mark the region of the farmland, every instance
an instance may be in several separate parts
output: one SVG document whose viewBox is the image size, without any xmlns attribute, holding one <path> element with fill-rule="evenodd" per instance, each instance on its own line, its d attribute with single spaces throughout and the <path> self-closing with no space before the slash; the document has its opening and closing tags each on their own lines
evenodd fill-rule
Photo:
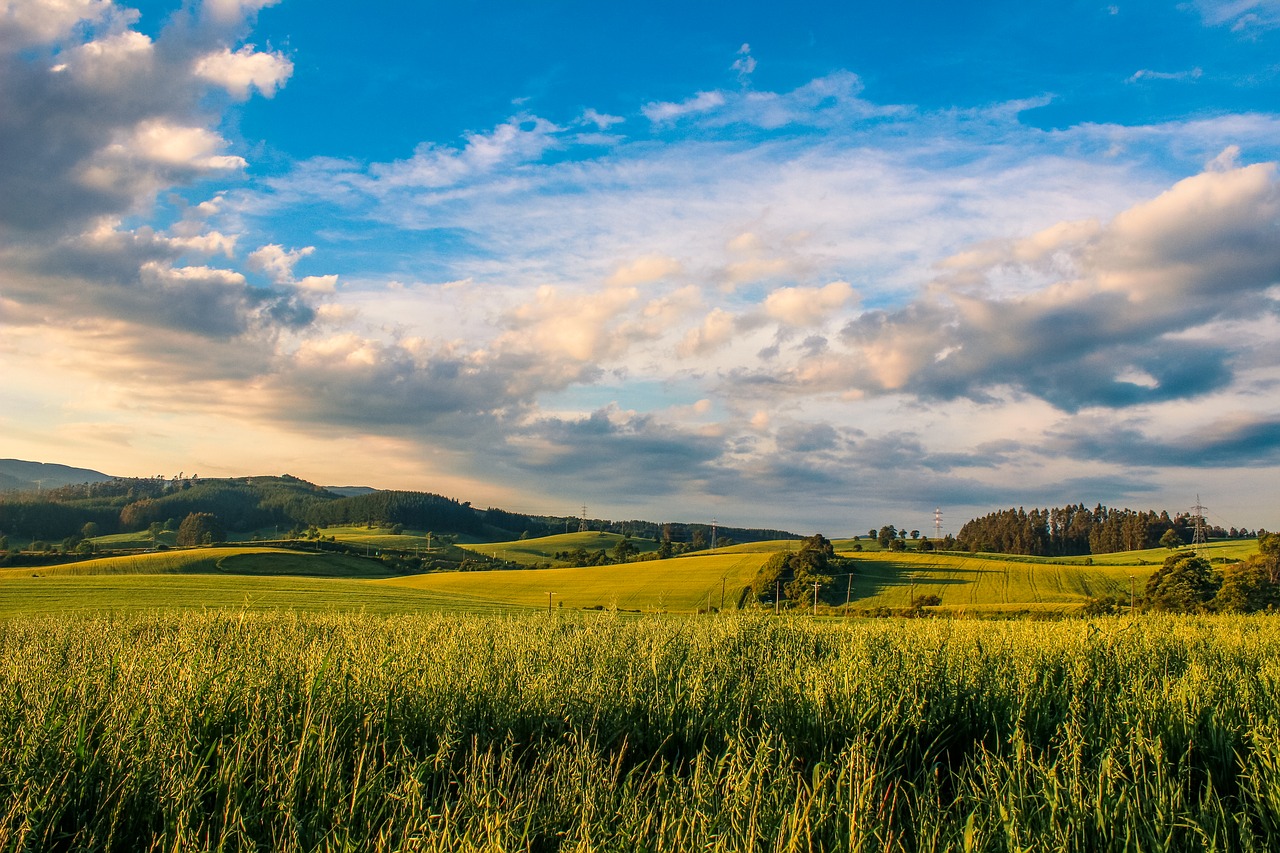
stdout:
<svg viewBox="0 0 1280 853">
<path fill-rule="evenodd" d="M 1280 737 L 1280 627 L 1265 617 L 1154 617 L 1047 623 L 910 620 L 845 623 L 752 615 L 706 619 L 533 614 L 508 618 L 192 612 L 81 619 L 18 618 L 0 622 L 0 849 L 455 850 L 747 851 L 784 850 L 1268 850 L 1280 842 Z"/>
<path fill-rule="evenodd" d="M 754 596 L 744 592 L 772 553 L 797 547 L 794 541 L 743 545 L 668 559 L 590 567 L 404 574 L 378 561 L 348 554 L 303 552 L 253 545 L 134 554 L 51 566 L 0 569 L 0 613 L 10 614 L 92 609 L 113 611 L 158 608 L 250 607 L 415 612 L 422 609 L 457 608 L 474 611 L 546 609 L 549 599 L 557 608 L 689 613 L 754 606 Z M 1057 560 L 981 555 L 878 551 L 842 551 L 853 560 L 852 577 L 839 576 L 832 582 L 841 600 L 847 591 L 854 613 L 907 608 L 914 596 L 937 595 L 943 602 L 937 610 L 952 614 L 1070 612 L 1095 597 L 1128 594 L 1131 581 L 1139 591 L 1167 551 L 1109 555 L 1088 566 L 1079 558 Z M 477 551 L 504 554 L 511 563 L 542 564 L 559 549 L 616 544 L 617 534 L 572 534 L 491 545 Z M 368 549 L 425 547 L 421 536 L 355 528 L 342 532 L 346 541 L 360 544 L 360 536 L 369 536 Z M 1239 559 L 1257 550 L 1252 542 L 1226 542 L 1209 545 L 1204 554 L 1217 559 Z"/>
</svg>

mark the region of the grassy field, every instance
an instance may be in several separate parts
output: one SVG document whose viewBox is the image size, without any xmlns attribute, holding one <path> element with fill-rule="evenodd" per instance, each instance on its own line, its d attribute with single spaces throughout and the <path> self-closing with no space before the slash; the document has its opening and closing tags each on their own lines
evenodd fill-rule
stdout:
<svg viewBox="0 0 1280 853">
<path fill-rule="evenodd" d="M 0 850 L 21 850 L 540 851 L 892 851 L 1188 853 L 1280 850 L 1280 623 L 1268 617 L 1112 619 L 1050 623 L 904 620 L 851 622 L 741 616 L 704 619 L 532 614 L 517 618 L 187 612 L 94 618 L 18 619 L 0 623 Z"/>
<path fill-rule="evenodd" d="M 693 612 L 755 606 L 744 591 L 769 555 L 794 543 L 779 542 L 740 546 L 671 559 L 595 567 L 399 575 L 375 561 L 338 554 L 311 554 L 257 546 L 194 549 L 95 559 L 64 565 L 0 570 L 0 613 L 13 614 L 62 610 L 248 606 L 256 608 L 342 609 L 376 608 L 380 613 L 446 607 L 474 610 L 546 608 L 549 592 L 555 607 L 577 609 L 603 608 L 645 612 Z M 848 590 L 853 611 L 907 608 L 913 596 L 938 595 L 942 609 L 956 615 L 1069 611 L 1096 597 L 1128 594 L 1131 583 L 1140 592 L 1167 550 L 1098 556 L 1092 566 L 1083 561 L 913 552 L 845 552 L 856 561 L 852 581 L 841 575 L 833 580 L 836 599 Z M 547 549 L 618 540 L 615 535 L 594 533 L 537 539 L 524 556 L 532 562 Z M 1253 542 L 1216 543 L 1204 552 L 1212 558 L 1241 558 L 1257 550 Z M 132 576 L 172 576 L 165 582 L 127 579 Z M 301 584 L 304 578 L 322 584 Z"/>
<path fill-rule="evenodd" d="M 21 568 L 0 569 L 0 580 L 37 577 L 42 578 L 103 575 L 206 574 L 214 573 L 268 576 L 341 577 L 382 578 L 393 574 L 376 562 L 343 555 L 320 552 L 312 554 L 266 547 L 210 547 L 99 558 L 58 565 Z"/>
<path fill-rule="evenodd" d="M 588 552 L 595 552 L 600 550 L 611 551 L 623 537 L 619 534 L 590 531 L 581 533 L 575 532 L 522 540 L 466 545 L 465 547 L 478 553 L 526 565 L 556 563 L 555 553 L 569 551 L 581 548 Z M 647 539 L 631 538 L 630 542 L 640 554 L 658 550 L 658 543 Z"/>
<path fill-rule="evenodd" d="M 858 564 L 852 579 L 852 601 L 857 608 L 906 608 L 914 596 L 935 595 L 941 598 L 943 607 L 952 611 L 974 611 L 1061 610 L 1079 606 L 1089 599 L 1128 593 L 1130 576 L 1140 592 L 1154 568 L 1135 565 L 1093 566 L 1014 561 L 989 557 L 906 552 L 868 555 L 852 554 Z"/>
<path fill-rule="evenodd" d="M 446 609 L 483 613 L 492 609 L 481 602 L 467 602 L 406 588 L 380 586 L 370 581 L 395 575 L 378 562 L 333 553 L 305 553 L 261 547 L 218 547 L 94 559 L 70 564 L 0 570 L 0 617 L 50 613 L 79 613 L 220 608 L 249 610 L 354 611 L 405 613 Z"/>
<path fill-rule="evenodd" d="M 743 587 L 749 584 L 768 554 L 744 555 L 734 554 L 691 557 L 660 561 L 647 561 L 596 567 L 415 575 L 381 581 L 386 585 L 406 587 L 490 605 L 546 608 L 549 592 L 556 607 L 635 610 L 648 612 L 669 611 L 693 612 L 711 606 L 719 609 L 723 585 L 726 607 L 736 609 Z"/>
</svg>

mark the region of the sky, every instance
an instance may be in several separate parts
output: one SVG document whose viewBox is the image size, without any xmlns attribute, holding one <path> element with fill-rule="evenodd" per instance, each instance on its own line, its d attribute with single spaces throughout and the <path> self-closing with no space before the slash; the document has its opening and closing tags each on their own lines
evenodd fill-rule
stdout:
<svg viewBox="0 0 1280 853">
<path fill-rule="evenodd" d="M 1006 507 L 1080 504 L 1186 511 L 1199 501 L 1221 526 L 1280 528 L 1280 1 L 1204 0 L 1182 3 L 792 3 L 400 2 L 0 0 L 0 455 L 135 476 L 291 474 L 321 484 L 426 490 L 517 512 L 764 526 L 842 536 L 886 525 L 955 533 L 967 519 Z"/>
</svg>

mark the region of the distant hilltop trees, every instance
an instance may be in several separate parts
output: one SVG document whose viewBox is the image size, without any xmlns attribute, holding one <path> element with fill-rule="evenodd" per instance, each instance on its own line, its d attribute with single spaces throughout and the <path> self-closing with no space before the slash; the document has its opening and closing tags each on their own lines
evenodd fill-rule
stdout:
<svg viewBox="0 0 1280 853">
<path fill-rule="evenodd" d="M 481 540 L 495 541 L 576 531 L 583 520 L 576 517 L 532 516 L 494 508 L 478 509 L 469 503 L 429 492 L 388 490 L 343 496 L 293 476 L 212 479 L 181 475 L 171 478 L 123 478 L 43 489 L 0 493 L 0 533 L 19 539 L 55 541 L 78 535 L 89 522 L 102 534 L 131 533 L 156 527 L 174 530 L 191 514 L 211 515 L 220 532 L 273 530 L 280 534 L 329 526 L 379 524 L 415 529 L 467 534 Z M 713 529 L 712 525 L 587 519 L 588 529 L 707 548 Z M 743 542 L 800 537 L 780 530 L 718 526 L 717 540 Z M 200 541 L 213 535 L 206 529 L 198 533 Z"/>
<path fill-rule="evenodd" d="M 1100 504 L 1091 509 L 1081 504 L 1061 508 L 1024 510 L 1020 508 L 997 511 L 966 523 L 956 538 L 958 547 L 965 550 L 1035 556 L 1071 556 L 1141 550 L 1164 546 L 1177 540 L 1185 544 L 1193 540 L 1194 517 L 1183 512 L 1172 516 L 1166 511 L 1139 511 L 1109 508 Z M 1253 532 L 1233 527 L 1228 530 L 1215 526 L 1206 527 L 1206 535 L 1215 538 L 1253 537 Z"/>
</svg>

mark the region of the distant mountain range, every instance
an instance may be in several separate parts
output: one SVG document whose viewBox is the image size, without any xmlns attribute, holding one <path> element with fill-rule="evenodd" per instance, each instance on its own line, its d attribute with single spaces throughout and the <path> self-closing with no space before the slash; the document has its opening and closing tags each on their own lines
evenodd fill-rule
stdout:
<svg viewBox="0 0 1280 853">
<path fill-rule="evenodd" d="M 14 459 L 0 459 L 0 491 L 17 491 L 38 490 L 78 484 L 111 481 L 113 477 L 91 469 L 77 468 L 59 464 L 34 462 Z"/>
</svg>

